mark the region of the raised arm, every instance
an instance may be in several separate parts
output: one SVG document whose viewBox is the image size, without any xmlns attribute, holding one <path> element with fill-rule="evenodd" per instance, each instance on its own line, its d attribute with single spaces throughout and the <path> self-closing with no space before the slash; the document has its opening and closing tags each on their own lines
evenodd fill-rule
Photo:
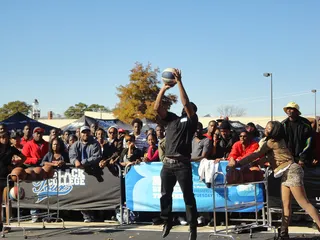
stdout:
<svg viewBox="0 0 320 240">
<path fill-rule="evenodd" d="M 171 86 L 167 85 L 163 85 L 163 86 L 160 90 L 158 94 L 154 105 L 154 109 L 157 113 L 161 119 L 165 119 L 167 115 L 168 112 L 167 111 L 162 105 L 162 99 L 167 89 L 171 88 Z"/>
<path fill-rule="evenodd" d="M 188 96 L 185 90 L 181 80 L 182 79 L 181 74 L 181 70 L 177 69 L 176 68 L 174 73 L 173 73 L 175 77 L 176 84 L 178 85 L 180 96 L 181 102 L 188 117 L 189 118 L 191 118 L 195 113 L 195 112 L 191 104 L 190 103 Z"/>
</svg>

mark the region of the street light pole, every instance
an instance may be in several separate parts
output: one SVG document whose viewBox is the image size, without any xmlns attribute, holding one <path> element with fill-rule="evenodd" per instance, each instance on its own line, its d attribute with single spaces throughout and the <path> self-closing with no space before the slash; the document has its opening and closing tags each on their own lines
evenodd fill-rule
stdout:
<svg viewBox="0 0 320 240">
<path fill-rule="evenodd" d="M 314 107 L 315 121 L 316 121 L 317 114 L 316 111 L 316 94 L 317 90 L 316 89 L 312 89 L 311 92 L 314 93 Z"/>
<path fill-rule="evenodd" d="M 270 102 L 271 106 L 271 121 L 273 121 L 273 77 L 272 73 L 264 73 L 263 76 L 266 77 L 270 77 L 270 95 L 271 101 L 270 99 L 271 104 Z"/>
</svg>

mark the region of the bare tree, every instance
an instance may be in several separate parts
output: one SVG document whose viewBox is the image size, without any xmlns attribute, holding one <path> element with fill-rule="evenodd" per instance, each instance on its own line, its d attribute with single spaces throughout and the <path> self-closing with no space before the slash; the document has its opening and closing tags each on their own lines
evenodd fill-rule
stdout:
<svg viewBox="0 0 320 240">
<path fill-rule="evenodd" d="M 239 106 L 229 105 L 221 105 L 221 106 L 217 108 L 217 110 L 220 115 L 220 116 L 227 117 L 240 117 L 246 115 L 246 109 L 238 107 Z"/>
</svg>

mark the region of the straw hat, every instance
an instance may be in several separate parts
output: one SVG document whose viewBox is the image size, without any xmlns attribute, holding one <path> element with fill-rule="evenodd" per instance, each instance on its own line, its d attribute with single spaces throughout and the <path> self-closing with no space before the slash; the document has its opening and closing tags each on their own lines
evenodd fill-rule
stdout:
<svg viewBox="0 0 320 240">
<path fill-rule="evenodd" d="M 297 110 L 299 115 L 301 115 L 301 111 L 300 113 L 299 108 L 300 108 L 298 104 L 294 102 L 289 102 L 283 109 L 286 114 L 287 112 L 287 108 L 293 108 Z"/>
</svg>

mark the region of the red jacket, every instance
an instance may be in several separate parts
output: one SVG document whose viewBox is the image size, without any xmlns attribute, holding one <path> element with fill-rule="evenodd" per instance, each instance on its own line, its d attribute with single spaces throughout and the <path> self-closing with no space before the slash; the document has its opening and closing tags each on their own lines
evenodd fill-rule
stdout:
<svg viewBox="0 0 320 240">
<path fill-rule="evenodd" d="M 24 146 L 22 150 L 22 154 L 26 157 L 25 164 L 36 165 L 37 165 L 41 162 L 38 162 L 45 156 L 48 151 L 48 142 L 47 142 L 43 140 L 42 144 L 40 145 L 39 145 L 33 140 L 29 141 L 24 145 Z"/>
<path fill-rule="evenodd" d="M 253 141 L 244 149 L 243 150 L 242 143 L 239 141 L 237 141 L 232 147 L 232 149 L 228 157 L 228 161 L 231 157 L 232 158 L 237 161 L 241 160 L 243 158 L 249 155 L 259 148 L 259 146 L 257 142 Z"/>
</svg>

